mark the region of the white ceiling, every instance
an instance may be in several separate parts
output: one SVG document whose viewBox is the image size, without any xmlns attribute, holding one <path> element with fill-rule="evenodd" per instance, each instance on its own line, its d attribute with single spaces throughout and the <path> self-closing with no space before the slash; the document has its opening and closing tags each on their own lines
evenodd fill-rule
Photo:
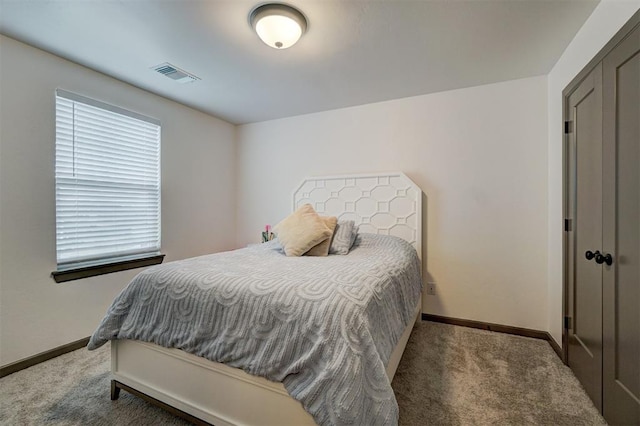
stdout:
<svg viewBox="0 0 640 426">
<path fill-rule="evenodd" d="M 0 32 L 6 35 L 158 94 L 235 123 L 247 123 L 544 74 L 548 73 L 568 44 L 596 6 L 599 0 L 368 0 L 287 0 L 305 14 L 309 22 L 308 31 L 293 48 L 278 51 L 263 44 L 248 24 L 248 13 L 261 0 L 121 0 L 117 1 L 47 0 L 0 0 Z M 149 69 L 167 61 L 200 77 L 200 82 L 179 84 Z"/>
</svg>

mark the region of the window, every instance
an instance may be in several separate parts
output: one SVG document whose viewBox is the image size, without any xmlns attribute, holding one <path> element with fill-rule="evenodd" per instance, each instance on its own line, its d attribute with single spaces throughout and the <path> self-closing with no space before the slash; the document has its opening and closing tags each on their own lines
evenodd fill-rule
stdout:
<svg viewBox="0 0 640 426">
<path fill-rule="evenodd" d="M 56 160 L 55 169 L 56 191 L 56 242 L 58 271 L 53 274 L 58 282 L 161 262 L 160 243 L 160 129 L 159 121 L 113 106 L 58 89 L 56 93 Z M 141 263 L 157 257 L 160 262 Z M 75 276 L 78 271 L 89 272 Z"/>
</svg>

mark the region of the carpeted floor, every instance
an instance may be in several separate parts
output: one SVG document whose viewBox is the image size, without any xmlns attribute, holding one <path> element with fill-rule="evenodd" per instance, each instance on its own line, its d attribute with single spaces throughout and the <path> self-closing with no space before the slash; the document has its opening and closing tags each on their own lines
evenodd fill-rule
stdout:
<svg viewBox="0 0 640 426">
<path fill-rule="evenodd" d="M 605 423 L 569 369 L 564 366 L 546 342 L 538 340 L 467 328 L 421 321 L 415 328 L 392 384 L 400 407 L 400 425 L 596 425 Z M 0 379 L 0 425 L 183 425 L 187 423 L 123 391 L 119 399 L 113 402 L 109 399 L 109 350 L 107 345 L 96 351 L 78 350 Z"/>
<path fill-rule="evenodd" d="M 414 330 L 392 383 L 400 408 L 400 425 L 407 425 L 593 425 L 606 424 L 569 368 L 564 365 L 546 341 L 488 331 L 422 321 Z"/>
</svg>

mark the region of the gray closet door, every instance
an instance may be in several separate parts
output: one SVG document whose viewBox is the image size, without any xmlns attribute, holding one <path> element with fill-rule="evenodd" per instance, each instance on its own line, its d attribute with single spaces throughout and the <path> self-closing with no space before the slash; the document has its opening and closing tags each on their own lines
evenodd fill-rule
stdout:
<svg viewBox="0 0 640 426">
<path fill-rule="evenodd" d="M 574 225 L 571 234 L 570 252 L 572 268 L 569 272 L 568 311 L 573 323 L 568 331 L 568 363 L 598 409 L 602 411 L 602 267 L 595 262 L 595 256 L 602 246 L 602 69 L 600 63 L 582 82 L 569 98 L 569 119 L 573 124 L 573 129 L 569 136 L 570 178 L 572 188 L 569 203 Z"/>
<path fill-rule="evenodd" d="M 604 342 L 603 365 L 603 415 L 611 425 L 640 425 L 640 95 L 640 27 L 637 28 L 606 56 L 603 62 L 603 106 L 604 110 L 603 129 L 603 252 L 613 254 L 612 266 L 603 265 L 603 334 Z"/>
</svg>

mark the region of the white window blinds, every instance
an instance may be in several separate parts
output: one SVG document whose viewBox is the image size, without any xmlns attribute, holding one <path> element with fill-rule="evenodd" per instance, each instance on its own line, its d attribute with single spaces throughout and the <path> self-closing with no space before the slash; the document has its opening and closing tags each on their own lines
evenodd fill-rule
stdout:
<svg viewBox="0 0 640 426">
<path fill-rule="evenodd" d="M 56 233 L 58 270 L 158 254 L 160 249 L 160 126 L 157 120 L 58 89 L 56 93 Z"/>
</svg>

